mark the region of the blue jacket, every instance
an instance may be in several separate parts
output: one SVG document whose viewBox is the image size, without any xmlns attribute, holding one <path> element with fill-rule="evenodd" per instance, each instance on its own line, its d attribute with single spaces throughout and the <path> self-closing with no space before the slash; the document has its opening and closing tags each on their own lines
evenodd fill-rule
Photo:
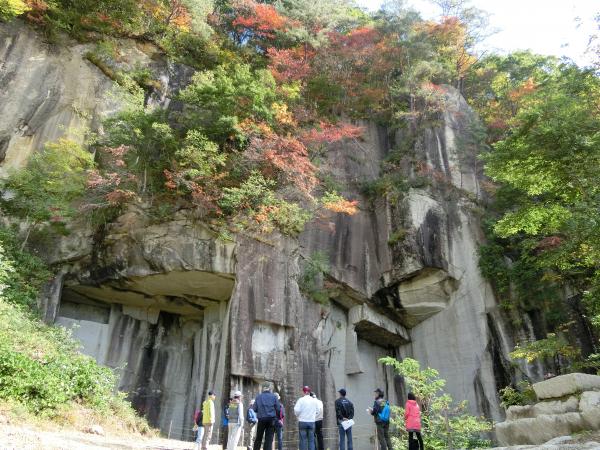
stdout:
<svg viewBox="0 0 600 450">
<path fill-rule="evenodd" d="M 279 401 L 274 394 L 268 391 L 264 391 L 256 397 L 255 402 L 253 406 L 254 411 L 257 413 L 258 420 L 265 419 L 275 418 L 279 417 L 280 412 L 281 408 Z"/>
</svg>

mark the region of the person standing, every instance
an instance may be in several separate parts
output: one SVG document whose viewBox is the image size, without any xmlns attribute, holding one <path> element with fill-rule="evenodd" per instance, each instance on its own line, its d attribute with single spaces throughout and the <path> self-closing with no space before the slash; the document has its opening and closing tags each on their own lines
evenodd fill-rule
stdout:
<svg viewBox="0 0 600 450">
<path fill-rule="evenodd" d="M 194 430 L 196 434 L 195 439 L 194 450 L 200 450 L 202 440 L 204 432 L 204 429 L 202 421 L 203 417 L 202 412 L 202 403 L 199 409 L 196 410 L 194 416 Z"/>
<path fill-rule="evenodd" d="M 227 449 L 228 443 L 228 439 L 229 433 L 228 434 L 229 427 L 228 429 L 229 417 L 229 406 L 233 399 L 233 397 L 229 397 L 223 404 L 221 421 L 222 431 L 222 448 Z"/>
<path fill-rule="evenodd" d="M 352 433 L 352 426 L 346 426 L 348 425 L 347 421 L 352 420 L 354 416 L 354 407 L 351 401 L 346 398 L 347 393 L 345 389 L 341 387 L 338 391 L 339 396 L 335 403 L 336 418 L 339 431 L 339 450 L 346 450 L 346 440 L 347 442 L 347 450 L 353 450 Z M 346 422 L 345 425 L 341 423 Z"/>
<path fill-rule="evenodd" d="M 272 450 L 272 445 L 275 428 L 275 423 L 280 412 L 281 407 L 275 395 L 271 391 L 270 383 L 263 384 L 263 392 L 256 397 L 253 408 L 257 415 L 258 420 L 257 425 L 256 438 L 254 442 L 253 450 L 259 450 L 263 442 L 264 435 L 264 450 Z"/>
<path fill-rule="evenodd" d="M 214 400 L 217 398 L 213 391 L 208 391 L 207 399 L 203 402 L 202 407 L 202 422 L 204 430 L 204 434 L 202 438 L 201 447 L 202 450 L 208 450 L 208 446 L 210 442 L 212 435 L 214 424 L 216 420 L 215 415 L 215 411 Z"/>
<path fill-rule="evenodd" d="M 248 441 L 247 450 L 252 450 L 255 437 L 256 434 L 257 422 L 258 421 L 256 413 L 253 408 L 255 401 L 253 398 L 250 402 L 249 407 L 247 411 L 246 421 L 248 424 Z"/>
<path fill-rule="evenodd" d="M 316 417 L 315 422 L 315 428 L 316 450 L 324 450 L 324 442 L 322 428 L 323 428 L 324 410 L 323 402 L 319 399 L 314 392 L 311 392 L 311 397 L 317 401 L 318 408 Z"/>
<path fill-rule="evenodd" d="M 423 440 L 421 434 L 421 415 L 420 408 L 413 393 L 409 392 L 407 396 L 408 399 L 405 405 L 405 410 L 404 414 L 405 422 L 405 427 L 408 433 L 409 450 L 424 450 Z"/>
<path fill-rule="evenodd" d="M 283 434 L 284 422 L 285 414 L 283 405 L 281 403 L 281 399 L 279 393 L 275 393 L 276 398 L 280 403 L 280 411 L 277 420 L 275 424 L 276 436 L 277 446 L 277 450 L 283 450 Z"/>
<path fill-rule="evenodd" d="M 373 415 L 377 430 L 377 436 L 379 443 L 380 450 L 393 450 L 389 433 L 389 429 L 390 421 L 389 423 L 390 408 L 389 404 L 384 397 L 384 391 L 380 388 L 378 388 L 374 391 L 375 395 L 375 400 L 372 408 L 367 409 Z"/>
<path fill-rule="evenodd" d="M 244 410 L 242 400 L 242 394 L 239 390 L 234 392 L 232 400 L 229 405 L 228 424 L 228 431 L 227 450 L 236 450 L 244 425 Z"/>
<path fill-rule="evenodd" d="M 318 404 L 316 400 L 310 396 L 311 390 L 307 385 L 302 388 L 303 395 L 296 403 L 294 407 L 294 412 L 298 419 L 299 437 L 299 444 L 300 450 L 315 450 L 315 422 L 318 410 Z"/>
</svg>

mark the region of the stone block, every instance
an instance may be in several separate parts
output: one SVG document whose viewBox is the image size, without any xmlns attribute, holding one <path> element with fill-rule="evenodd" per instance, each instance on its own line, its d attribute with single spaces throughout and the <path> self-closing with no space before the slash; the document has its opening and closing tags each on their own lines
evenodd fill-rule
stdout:
<svg viewBox="0 0 600 450">
<path fill-rule="evenodd" d="M 579 393 L 585 391 L 596 390 L 600 390 L 600 376 L 578 373 L 563 375 L 533 384 L 533 388 L 536 394 L 537 398 L 541 400 L 545 399 L 560 398 L 565 396 Z"/>
<path fill-rule="evenodd" d="M 592 391 L 587 391 L 582 393 L 579 405 L 579 409 L 585 422 L 590 429 L 596 430 L 600 429 L 600 392 Z"/>
<path fill-rule="evenodd" d="M 556 437 L 569 435 L 586 429 L 586 425 L 581 415 L 575 411 L 570 413 L 555 415 L 543 415 L 533 418 L 526 418 L 513 421 L 508 421 L 496 424 L 496 437 L 501 445 L 540 445 Z"/>
<path fill-rule="evenodd" d="M 562 414 L 570 412 L 574 412 L 578 411 L 579 401 L 576 396 L 570 396 L 566 401 L 556 400 L 545 401 L 537 403 L 533 406 L 533 410 L 534 416 L 537 416 L 545 414 Z"/>
<path fill-rule="evenodd" d="M 457 290 L 458 282 L 445 271 L 437 269 L 424 269 L 416 276 L 399 284 L 398 289 L 398 294 L 403 308 L 408 316 L 407 320 L 409 325 L 413 326 L 432 316 L 447 307 L 452 293 Z"/>
<path fill-rule="evenodd" d="M 522 406 L 518 405 L 510 406 L 506 412 L 506 421 L 514 421 L 520 419 L 527 418 L 531 418 L 536 417 L 532 405 L 526 405 Z"/>
</svg>

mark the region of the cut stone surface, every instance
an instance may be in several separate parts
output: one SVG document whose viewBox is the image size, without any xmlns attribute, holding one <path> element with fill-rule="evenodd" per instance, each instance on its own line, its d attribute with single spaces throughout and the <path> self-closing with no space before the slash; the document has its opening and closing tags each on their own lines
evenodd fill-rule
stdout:
<svg viewBox="0 0 600 450">
<path fill-rule="evenodd" d="M 578 398 L 574 396 L 570 396 L 566 401 L 556 400 L 545 401 L 537 403 L 533 406 L 533 410 L 534 416 L 537 416 L 545 414 L 562 414 L 570 412 L 575 412 L 578 410 L 579 402 Z"/>
<path fill-rule="evenodd" d="M 555 377 L 532 385 L 538 399 L 545 399 L 560 398 L 568 395 L 580 393 L 584 391 L 595 390 L 600 390 L 600 376 L 580 373 L 573 373 Z"/>
<path fill-rule="evenodd" d="M 588 391 L 582 393 L 579 404 L 579 409 L 584 420 L 589 428 L 597 430 L 600 429 L 600 392 L 596 391 Z"/>
<path fill-rule="evenodd" d="M 512 421 L 524 418 L 531 418 L 535 417 L 535 412 L 532 405 L 513 405 L 508 408 L 506 415 L 506 421 Z"/>
<path fill-rule="evenodd" d="M 556 415 L 541 415 L 534 418 L 525 418 L 512 421 L 508 421 L 496 424 L 496 436 L 499 443 L 503 445 L 542 444 L 556 437 L 561 436 L 568 435 L 582 431 L 587 428 L 584 420 L 580 413 L 576 412 Z"/>
</svg>

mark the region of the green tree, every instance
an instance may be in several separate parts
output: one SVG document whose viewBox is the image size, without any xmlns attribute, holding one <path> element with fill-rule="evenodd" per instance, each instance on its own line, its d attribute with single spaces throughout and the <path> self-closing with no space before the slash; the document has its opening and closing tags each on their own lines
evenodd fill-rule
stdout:
<svg viewBox="0 0 600 450">
<path fill-rule="evenodd" d="M 556 288 L 554 298 L 562 299 L 562 303 L 541 298 L 538 307 L 553 314 L 567 307 L 567 300 L 585 304 L 594 324 L 600 301 L 600 228 L 600 176 L 597 168 L 600 162 L 600 110 L 600 79 L 592 70 L 582 69 L 570 64 L 550 66 L 551 70 L 546 71 L 534 61 L 534 71 L 541 69 L 544 73 L 531 83 L 525 91 L 519 90 L 518 107 L 509 122 L 504 139 L 496 143 L 492 150 L 483 155 L 486 172 L 499 186 L 495 195 L 494 209 L 498 215 L 492 227 L 496 241 L 511 251 L 506 255 L 536 276 L 534 283 Z M 592 335 L 584 350 L 584 356 L 594 351 L 596 343 Z M 569 299 L 565 298 L 564 292 L 570 292 Z M 584 322 L 588 319 L 577 313 Z M 590 325 L 582 325 L 587 330 Z"/>
<path fill-rule="evenodd" d="M 510 357 L 514 359 L 524 359 L 529 363 L 536 361 L 544 362 L 548 360 L 552 361 L 558 375 L 564 372 L 563 362 L 566 361 L 579 359 L 580 355 L 580 350 L 570 345 L 563 335 L 553 333 L 549 333 L 546 338 L 520 344 L 518 344 L 510 354 Z"/>
<path fill-rule="evenodd" d="M 252 119 L 258 122 L 263 121 L 271 124 L 275 118 L 272 106 L 277 98 L 275 90 L 275 82 L 270 72 L 265 70 L 252 70 L 249 65 L 241 64 L 236 64 L 231 67 L 220 66 L 214 70 L 200 72 L 195 75 L 191 84 L 184 89 L 180 94 L 181 99 L 189 105 L 188 114 L 188 123 L 201 125 L 206 135 L 218 142 L 223 142 L 231 138 L 238 140 L 243 140 L 245 134 L 240 126 L 245 119 Z"/>
<path fill-rule="evenodd" d="M 31 156 L 25 168 L 11 171 L 6 179 L 1 182 L 4 193 L 0 202 L 5 212 L 24 221 L 27 225 L 27 232 L 22 245 L 25 246 L 32 229 L 41 224 L 62 226 L 76 213 L 73 203 L 82 196 L 85 190 L 87 171 L 93 167 L 93 155 L 75 141 L 63 138 L 55 142 L 46 144 L 44 150 Z"/>
<path fill-rule="evenodd" d="M 491 430 L 491 423 L 482 417 L 477 417 L 468 413 L 468 405 L 466 400 L 455 405 L 451 396 L 442 392 L 446 382 L 439 377 L 439 372 L 431 368 L 421 369 L 419 362 L 410 358 L 405 358 L 401 361 L 391 357 L 380 358 L 380 363 L 393 368 L 398 375 L 402 376 L 408 389 L 415 394 L 421 407 L 421 418 L 424 431 L 423 435 L 425 447 L 432 449 L 477 448 L 490 447 L 492 443 L 482 438 L 483 434 Z M 404 429 L 404 409 L 400 407 L 394 407 L 392 423 L 400 429 Z M 400 438 L 392 438 L 397 446 L 406 447 L 406 436 L 404 432 Z"/>
</svg>

